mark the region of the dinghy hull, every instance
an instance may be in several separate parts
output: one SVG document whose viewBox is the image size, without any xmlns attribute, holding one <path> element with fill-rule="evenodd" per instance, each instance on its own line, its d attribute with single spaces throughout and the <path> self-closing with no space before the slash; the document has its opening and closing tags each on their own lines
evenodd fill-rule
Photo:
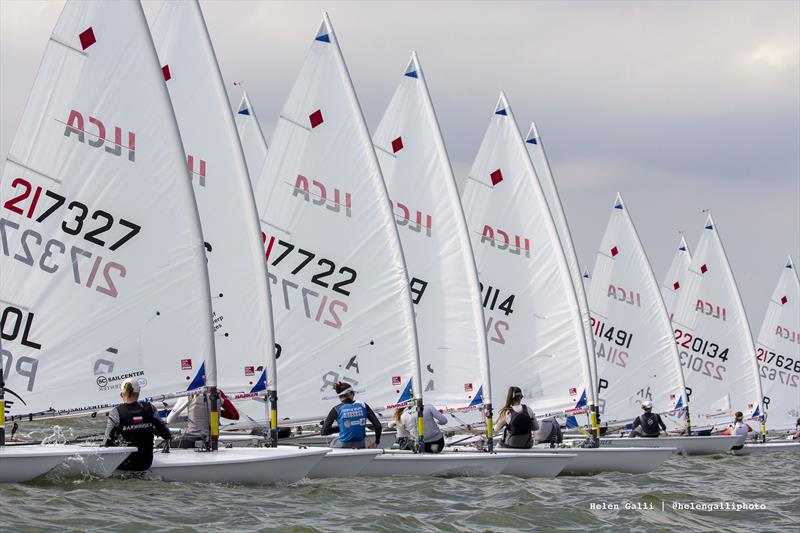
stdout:
<svg viewBox="0 0 800 533">
<path fill-rule="evenodd" d="M 576 454 L 562 453 L 517 453 L 519 450 L 510 450 L 498 449 L 499 454 L 510 459 L 502 474 L 523 478 L 553 478 L 560 474 L 571 461 L 577 457 Z"/>
<path fill-rule="evenodd" d="M 721 436 L 689 436 L 646 438 L 630 438 L 626 437 L 601 439 L 601 446 L 618 447 L 637 447 L 641 448 L 664 447 L 676 447 L 680 453 L 686 455 L 708 455 L 725 453 L 738 443 L 740 438 L 736 436 L 719 435 Z"/>
<path fill-rule="evenodd" d="M 59 474 L 71 477 L 90 475 L 105 478 L 110 477 L 122 462 L 127 458 L 129 454 L 136 451 L 136 447 L 111 447 L 89 446 L 76 446 L 77 450 L 53 471 Z"/>
<path fill-rule="evenodd" d="M 368 464 L 372 462 L 374 458 L 383 453 L 382 449 L 333 449 L 325 455 L 321 461 L 309 472 L 308 477 L 314 479 L 318 478 L 341 477 L 353 477 L 359 475 Z"/>
<path fill-rule="evenodd" d="M 11 483 L 29 481 L 54 469 L 61 474 L 69 476 L 77 476 L 85 474 L 89 474 L 101 477 L 108 477 L 135 448 L 107 448 L 83 446 L 61 445 L 37 446 L 8 446 L 0 447 L 0 483 Z"/>
<path fill-rule="evenodd" d="M 513 450 L 517 452 L 535 454 L 554 454 L 574 455 L 561 472 L 562 475 L 584 475 L 605 472 L 619 472 L 635 474 L 651 472 L 659 467 L 672 455 L 677 452 L 677 448 L 667 448 L 662 448 L 536 448 L 525 450 Z"/>
<path fill-rule="evenodd" d="M 474 453 L 415 454 L 411 452 L 388 452 L 378 456 L 361 471 L 360 476 L 376 477 L 381 476 L 462 476 L 484 477 L 500 475 L 508 465 L 510 458 L 496 454 Z"/>
<path fill-rule="evenodd" d="M 167 481 L 228 483 L 247 484 L 267 484 L 295 482 L 306 477 L 310 470 L 316 466 L 330 449 L 325 448 L 303 449 L 278 447 L 280 448 L 227 448 L 212 452 L 199 452 L 192 450 L 172 450 L 169 454 L 159 453 L 155 454 L 151 471 L 154 476 Z"/>
<path fill-rule="evenodd" d="M 800 452 L 800 441 L 785 441 L 783 442 L 749 443 L 746 443 L 742 449 L 736 450 L 731 450 L 732 455 L 747 455 L 774 452 L 792 452 L 796 453 Z"/>
</svg>

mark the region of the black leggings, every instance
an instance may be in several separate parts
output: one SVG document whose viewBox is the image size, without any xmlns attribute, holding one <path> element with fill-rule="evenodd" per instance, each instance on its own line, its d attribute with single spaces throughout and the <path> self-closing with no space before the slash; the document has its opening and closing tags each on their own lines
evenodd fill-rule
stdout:
<svg viewBox="0 0 800 533">
<path fill-rule="evenodd" d="M 445 441 L 443 436 L 439 440 L 431 442 L 424 442 L 424 451 L 427 453 L 439 453 L 444 450 L 445 445 Z"/>
</svg>

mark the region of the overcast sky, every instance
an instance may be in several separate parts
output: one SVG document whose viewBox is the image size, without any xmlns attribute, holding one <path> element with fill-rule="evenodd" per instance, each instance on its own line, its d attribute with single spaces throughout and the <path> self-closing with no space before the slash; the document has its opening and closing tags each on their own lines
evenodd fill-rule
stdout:
<svg viewBox="0 0 800 533">
<path fill-rule="evenodd" d="M 239 92 L 230 82 L 244 80 L 269 142 L 275 121 L 314 36 L 324 9 L 330 13 L 370 129 L 374 131 L 414 48 L 419 53 L 457 178 L 462 182 L 481 141 L 500 90 L 505 90 L 524 135 L 530 120 L 536 121 L 546 146 L 582 265 L 592 265 L 617 190 L 623 194 L 659 281 L 667 270 L 682 229 L 691 248 L 696 244 L 705 220 L 702 209 L 712 209 L 756 335 L 770 296 L 788 254 L 800 259 L 800 2 L 429 2 L 275 2 L 210 0 L 201 2 L 233 106 L 239 104 Z M 0 153 L 7 154 L 48 38 L 64 2 L 0 0 Z M 152 22 L 161 2 L 147 0 L 144 7 Z"/>
</svg>

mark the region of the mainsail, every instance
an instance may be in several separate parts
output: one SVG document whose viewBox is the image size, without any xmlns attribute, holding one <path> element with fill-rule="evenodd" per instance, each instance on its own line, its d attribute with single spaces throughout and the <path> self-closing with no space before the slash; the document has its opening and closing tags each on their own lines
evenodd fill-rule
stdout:
<svg viewBox="0 0 800 533">
<path fill-rule="evenodd" d="M 657 283 L 627 208 L 618 193 L 597 255 L 589 295 L 589 302 L 599 377 L 598 394 L 604 421 L 630 421 L 641 413 L 641 401 L 652 400 L 656 412 L 674 412 L 686 406 L 685 385 L 671 326 Z"/>
<path fill-rule="evenodd" d="M 687 271 L 691 262 L 691 254 L 688 246 L 682 235 L 681 239 L 668 271 L 661 285 L 661 292 L 667 311 L 671 317 L 673 313 L 677 296 L 681 290 L 682 284 L 681 280 Z"/>
<path fill-rule="evenodd" d="M 0 292 L 2 296 L 2 353 L 7 385 L 15 397 L 11 415 L 44 413 L 60 415 L 104 409 L 119 403 L 119 384 L 128 377 L 138 380 L 147 396 L 179 392 L 196 376 L 205 359 L 209 386 L 215 385 L 214 350 L 208 280 L 200 224 L 177 125 L 144 14 L 138 1 L 121 0 L 114 2 L 67 2 L 52 33 L 14 142 L 3 166 L 0 226 Z"/>
<path fill-rule="evenodd" d="M 254 108 L 244 87 L 241 83 L 235 83 L 242 89 L 242 98 L 236 113 L 236 127 L 242 146 L 250 178 L 254 181 L 260 174 L 268 152 L 268 147 Z"/>
<path fill-rule="evenodd" d="M 705 426 L 729 422 L 734 411 L 742 411 L 747 419 L 761 418 L 763 411 L 761 400 L 762 396 L 754 345 L 740 296 L 715 224 L 709 214 L 702 235 L 687 271 L 681 279 L 681 289 L 677 297 L 672 319 L 675 341 L 677 345 L 692 408 L 693 426 Z"/>
<path fill-rule="evenodd" d="M 572 280 L 579 306 L 584 330 L 584 337 L 588 354 L 593 387 L 598 387 L 597 361 L 591 344 L 593 337 L 584 279 L 588 280 L 588 271 L 586 277 L 582 277 L 577 256 L 564 210 L 545 150 L 543 141 L 533 121 L 530 128 L 525 140 L 527 149 L 556 227 Z"/>
<path fill-rule="evenodd" d="M 333 29 L 326 14 L 281 114 L 265 165 L 255 184 L 273 296 L 276 341 L 282 347 L 277 369 L 281 378 L 282 420 L 320 420 L 338 400 L 331 386 L 338 380 L 349 382 L 375 409 L 411 401 L 412 381 L 419 383 L 417 341 L 407 274 L 392 210 L 375 153 Z M 413 396 L 422 397 L 420 387 L 413 387 Z"/>
<path fill-rule="evenodd" d="M 274 388 L 274 346 L 266 267 L 259 222 L 249 177 L 221 74 L 200 7 L 196 1 L 165 3 L 153 26 L 153 36 L 184 144 L 186 159 L 202 224 L 211 289 L 214 337 L 218 364 L 217 372 L 218 386 L 230 396 L 243 398 L 265 390 L 266 377 Z M 192 388 L 203 384 L 201 379 L 186 385 Z"/>
<path fill-rule="evenodd" d="M 756 353 L 763 390 L 767 429 L 783 431 L 793 429 L 800 414 L 800 282 L 791 257 L 789 257 L 770 300 L 756 345 Z"/>
<path fill-rule="evenodd" d="M 427 402 L 441 409 L 454 410 L 491 404 L 487 346 L 476 268 L 457 188 L 424 77 L 415 53 L 414 53 L 374 135 L 376 151 L 391 199 L 409 273 L 412 298 L 414 303 L 422 369 L 422 387 Z"/>
<path fill-rule="evenodd" d="M 514 384 L 523 389 L 527 403 L 540 414 L 581 413 L 595 401 L 594 384 L 590 378 L 589 359 L 579 307 L 569 270 L 552 217 L 505 95 L 501 94 L 483 141 L 467 178 L 462 199 L 480 278 L 492 368 L 492 386 L 495 391 L 504 391 Z"/>
</svg>

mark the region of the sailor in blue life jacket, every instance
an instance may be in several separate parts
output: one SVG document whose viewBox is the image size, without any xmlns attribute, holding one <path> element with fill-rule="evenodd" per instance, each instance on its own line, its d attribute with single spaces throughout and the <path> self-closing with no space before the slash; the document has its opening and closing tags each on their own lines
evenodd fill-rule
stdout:
<svg viewBox="0 0 800 533">
<path fill-rule="evenodd" d="M 331 409 L 323 423 L 320 435 L 329 435 L 335 433 L 337 429 L 333 427 L 334 421 L 338 424 L 338 437 L 330 445 L 336 448 L 365 448 L 366 428 L 368 421 L 372 426 L 375 433 L 375 442 L 373 447 L 379 446 L 382 428 L 379 420 L 371 408 L 366 403 L 354 401 L 355 392 L 349 384 L 342 382 L 336 382 L 333 387 L 339 397 L 340 403 Z"/>
<path fill-rule="evenodd" d="M 645 400 L 640 404 L 644 412 L 633 421 L 630 437 L 645 437 L 652 438 L 659 437 L 661 429 L 666 432 L 666 426 L 659 414 L 652 413 L 653 403 L 649 400 Z"/>
<path fill-rule="evenodd" d="M 119 470 L 136 471 L 145 471 L 152 465 L 154 436 L 158 435 L 168 443 L 171 437 L 170 431 L 160 418 L 157 410 L 151 403 L 139 401 L 140 385 L 136 380 L 126 379 L 121 386 L 121 396 L 123 403 L 118 405 L 108 413 L 106 432 L 103 446 L 127 445 L 136 447 L 137 451 L 130 454 L 118 468 Z"/>
<path fill-rule="evenodd" d="M 502 447 L 515 448 L 531 448 L 533 444 L 532 432 L 538 430 L 539 426 L 534 413 L 530 407 L 521 403 L 524 396 L 521 389 L 516 386 L 511 386 L 508 390 L 505 405 L 500 411 L 495 426 L 495 431 L 503 430 Z"/>
</svg>

